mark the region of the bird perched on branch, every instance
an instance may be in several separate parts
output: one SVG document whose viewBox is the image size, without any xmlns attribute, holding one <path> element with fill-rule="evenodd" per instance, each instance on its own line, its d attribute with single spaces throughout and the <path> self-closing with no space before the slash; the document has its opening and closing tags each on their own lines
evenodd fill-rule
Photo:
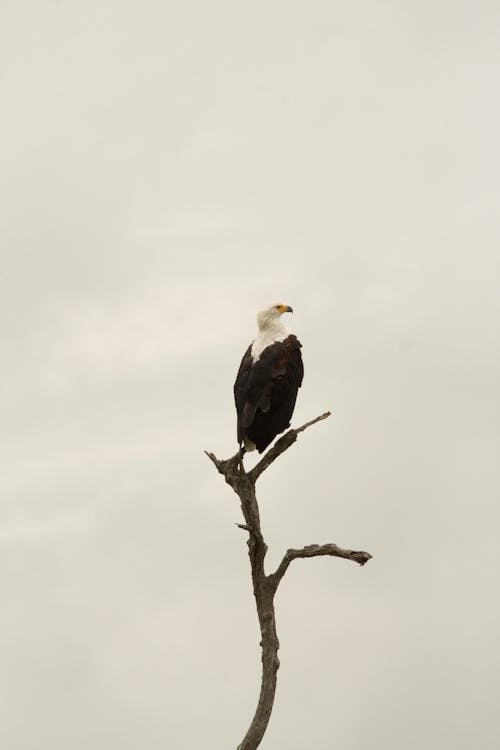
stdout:
<svg viewBox="0 0 500 750">
<path fill-rule="evenodd" d="M 246 451 L 257 450 L 262 453 L 279 433 L 289 427 L 295 405 L 298 389 L 301 385 L 304 372 L 301 351 L 301 344 L 293 334 L 289 334 L 281 320 L 281 314 L 294 311 L 290 306 L 282 304 L 274 304 L 259 313 L 257 317 L 258 334 L 243 356 L 234 386 L 234 393 L 237 415 L 237 438 L 241 448 Z"/>
</svg>

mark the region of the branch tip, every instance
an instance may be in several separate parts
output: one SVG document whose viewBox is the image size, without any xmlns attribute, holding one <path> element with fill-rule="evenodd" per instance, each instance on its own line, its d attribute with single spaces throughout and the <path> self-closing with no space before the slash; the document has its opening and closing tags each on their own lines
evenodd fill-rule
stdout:
<svg viewBox="0 0 500 750">
<path fill-rule="evenodd" d="M 344 549 L 333 543 L 321 545 L 314 544 L 306 546 L 300 549 L 288 549 L 275 572 L 269 576 L 273 583 L 276 589 L 292 561 L 299 558 L 306 558 L 320 556 L 331 556 L 343 558 L 355 562 L 362 567 L 373 557 L 370 553 L 363 551 Z"/>
</svg>

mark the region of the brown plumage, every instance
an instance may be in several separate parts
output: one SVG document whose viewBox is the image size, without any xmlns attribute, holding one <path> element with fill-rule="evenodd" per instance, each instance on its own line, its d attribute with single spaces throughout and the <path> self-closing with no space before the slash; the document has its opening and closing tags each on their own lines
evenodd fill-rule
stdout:
<svg viewBox="0 0 500 750">
<path fill-rule="evenodd" d="M 287 305 L 274 305 L 258 315 L 259 327 L 259 334 L 254 342 L 249 346 L 244 355 L 234 385 L 234 393 L 237 415 L 237 442 L 248 450 L 256 448 L 260 453 L 264 451 L 277 435 L 289 427 L 295 405 L 298 389 L 302 382 L 304 372 L 301 354 L 301 344 L 293 334 L 287 334 L 279 319 L 280 314 L 292 310 Z"/>
</svg>

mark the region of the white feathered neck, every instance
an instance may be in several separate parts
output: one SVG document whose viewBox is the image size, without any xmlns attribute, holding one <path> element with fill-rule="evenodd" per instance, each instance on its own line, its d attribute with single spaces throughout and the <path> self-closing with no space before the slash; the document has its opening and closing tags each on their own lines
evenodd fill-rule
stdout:
<svg viewBox="0 0 500 750">
<path fill-rule="evenodd" d="M 257 321 L 259 330 L 257 336 L 252 344 L 251 355 L 254 362 L 258 360 L 263 351 L 272 344 L 278 341 L 283 341 L 289 334 L 287 330 L 281 321 L 281 314 L 274 304 L 272 306 L 260 312 L 257 316 Z"/>
</svg>

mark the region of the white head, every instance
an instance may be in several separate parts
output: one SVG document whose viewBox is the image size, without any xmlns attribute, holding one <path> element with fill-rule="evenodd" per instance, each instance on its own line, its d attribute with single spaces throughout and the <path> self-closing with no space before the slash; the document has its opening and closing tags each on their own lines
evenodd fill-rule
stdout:
<svg viewBox="0 0 500 750">
<path fill-rule="evenodd" d="M 280 319 L 281 315 L 286 312 L 294 312 L 290 306 L 282 304 L 273 304 L 258 313 L 257 318 L 258 327 L 260 331 L 263 331 L 274 328 L 281 328 L 282 326 Z"/>
<path fill-rule="evenodd" d="M 251 354 L 255 363 L 258 360 L 262 352 L 270 345 L 278 341 L 284 340 L 288 335 L 287 331 L 280 318 L 284 312 L 292 312 L 292 308 L 286 305 L 280 304 L 274 304 L 258 313 L 257 320 L 259 329 L 258 334 L 252 345 Z"/>
</svg>

